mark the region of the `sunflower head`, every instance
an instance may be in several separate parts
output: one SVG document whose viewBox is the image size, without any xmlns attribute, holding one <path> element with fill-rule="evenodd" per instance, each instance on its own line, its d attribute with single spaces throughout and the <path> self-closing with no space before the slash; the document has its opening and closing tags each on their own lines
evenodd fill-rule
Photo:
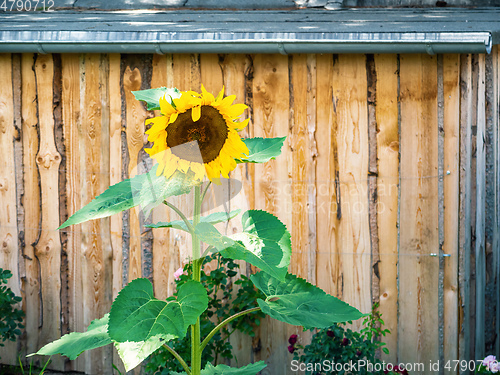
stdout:
<svg viewBox="0 0 500 375">
<path fill-rule="evenodd" d="M 232 104 L 235 99 L 234 95 L 223 98 L 224 89 L 215 97 L 202 86 L 202 94 L 191 91 L 181 92 L 181 97 L 173 99 L 170 103 L 165 97 L 160 99 L 161 116 L 147 120 L 145 124 L 152 124 L 151 128 L 146 132 L 149 141 L 153 143 L 152 147 L 146 150 L 151 157 L 157 160 L 158 164 L 157 175 L 163 174 L 167 178 L 171 177 L 176 170 L 186 173 L 190 170 L 194 173 L 195 179 L 201 181 L 205 175 L 212 181 L 219 179 L 221 175 L 227 179 L 229 174 L 236 166 L 236 159 L 243 159 L 250 151 L 237 133 L 248 124 L 248 119 L 239 123 L 237 119 L 248 106 L 241 104 Z"/>
</svg>

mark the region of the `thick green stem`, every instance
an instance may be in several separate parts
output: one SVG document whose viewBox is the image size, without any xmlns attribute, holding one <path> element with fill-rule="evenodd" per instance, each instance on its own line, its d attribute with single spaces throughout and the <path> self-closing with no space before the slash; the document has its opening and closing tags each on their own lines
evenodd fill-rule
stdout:
<svg viewBox="0 0 500 375">
<path fill-rule="evenodd" d="M 215 334 L 223 327 L 235 319 L 247 314 L 261 310 L 260 306 L 255 308 L 249 309 L 238 313 L 228 318 L 215 327 L 203 341 L 201 344 L 201 352 L 202 352 L 208 343 Z"/>
<path fill-rule="evenodd" d="M 201 355 L 202 351 L 200 345 L 201 338 L 200 331 L 200 318 L 198 318 L 196 324 L 191 326 L 192 339 L 191 340 L 191 363 L 192 375 L 200 375 L 201 369 Z M 201 278 L 201 267 L 203 262 L 200 251 L 200 242 L 198 237 L 193 230 L 191 233 L 192 237 L 193 272 L 193 280 L 200 282 Z M 201 211 L 201 186 L 195 186 L 193 222 L 193 229 L 197 226 L 200 221 Z"/>
<path fill-rule="evenodd" d="M 165 344 L 162 346 L 165 348 L 177 359 L 184 369 L 186 371 L 187 375 L 191 375 L 191 372 L 187 364 L 186 363 L 174 349 Z"/>
</svg>

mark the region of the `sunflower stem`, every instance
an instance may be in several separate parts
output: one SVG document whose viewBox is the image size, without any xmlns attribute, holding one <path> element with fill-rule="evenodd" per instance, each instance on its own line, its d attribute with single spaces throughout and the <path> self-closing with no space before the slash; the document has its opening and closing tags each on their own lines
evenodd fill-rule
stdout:
<svg viewBox="0 0 500 375">
<path fill-rule="evenodd" d="M 201 196 L 201 202 L 203 202 L 206 194 L 208 190 L 211 185 L 211 181 L 208 181 L 207 185 L 204 190 Z"/>
<path fill-rule="evenodd" d="M 201 196 L 201 185 L 195 186 L 194 202 L 193 225 L 192 224 L 193 229 L 191 233 L 192 237 L 193 272 L 193 280 L 200 282 L 201 280 L 201 268 L 203 260 L 200 255 L 200 241 L 194 230 L 200 221 L 202 197 Z M 192 339 L 191 346 L 191 375 L 200 375 L 201 369 L 201 352 L 200 318 L 198 317 L 197 322 L 191 326 L 191 334 Z"/>
<path fill-rule="evenodd" d="M 162 346 L 173 355 L 179 362 L 186 372 L 187 375 L 191 375 L 191 372 L 188 365 L 186 363 L 175 350 L 166 344 L 165 344 Z"/>
<path fill-rule="evenodd" d="M 262 309 L 259 307 L 255 307 L 235 314 L 232 316 L 226 319 L 215 327 L 203 341 L 201 345 L 201 351 L 203 351 L 206 346 L 214 335 L 222 328 L 233 320 L 250 313 L 258 311 Z"/>
<path fill-rule="evenodd" d="M 186 217 L 176 206 L 165 200 L 166 201 L 162 202 L 174 211 L 179 215 L 186 225 L 190 233 L 194 234 L 194 227 L 191 223 Z"/>
</svg>

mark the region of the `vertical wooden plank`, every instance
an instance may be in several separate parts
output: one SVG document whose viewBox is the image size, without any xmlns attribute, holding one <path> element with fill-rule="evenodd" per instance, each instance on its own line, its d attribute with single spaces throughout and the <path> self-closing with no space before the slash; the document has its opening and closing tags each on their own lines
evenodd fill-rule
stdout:
<svg viewBox="0 0 500 375">
<path fill-rule="evenodd" d="M 138 163 L 139 153 L 143 148 L 145 136 L 144 137 L 146 112 L 141 102 L 137 101 L 132 93 L 134 91 L 140 90 L 142 81 L 141 73 L 138 68 L 131 69 L 130 66 L 126 66 L 123 78 L 123 89 L 125 94 L 126 112 L 126 125 L 127 147 L 129 156 L 128 173 L 130 179 L 138 174 Z M 142 276 L 142 260 L 141 237 L 141 230 L 139 217 L 140 211 L 140 207 L 134 207 L 130 212 L 130 240 L 129 267 L 128 280 L 131 281 Z"/>
<path fill-rule="evenodd" d="M 339 221 L 340 205 L 338 201 L 337 188 L 338 159 L 336 135 L 338 131 L 337 117 L 335 114 L 337 102 L 333 96 L 333 85 L 337 86 L 338 74 L 338 58 L 331 55 L 317 55 L 317 83 L 316 110 L 317 134 L 321 134 L 317 139 L 317 148 L 318 152 L 316 170 L 317 210 L 317 243 L 318 251 L 315 263 L 322 266 L 317 267 L 316 273 L 317 285 L 326 292 L 341 298 L 342 294 L 342 283 L 340 271 L 341 265 L 339 245 L 337 235 L 339 227 Z"/>
<path fill-rule="evenodd" d="M 255 136 L 268 137 L 274 137 L 288 135 L 289 97 L 288 57 L 279 55 L 256 55 L 254 59 L 254 74 L 253 88 L 254 110 L 254 128 Z M 282 155 L 277 159 L 262 165 L 255 166 L 255 204 L 257 209 L 264 209 L 278 216 L 291 231 L 291 216 L 289 211 L 291 206 L 291 199 L 289 190 L 291 166 L 289 140 L 284 145 Z M 286 351 L 287 329 L 286 325 L 266 318 L 261 325 L 260 336 L 262 352 L 256 354 L 255 360 L 267 359 L 269 366 L 261 372 L 264 374 L 287 374 L 289 370 L 289 359 Z"/>
<path fill-rule="evenodd" d="M 219 60 L 219 55 L 215 54 L 202 54 L 200 57 L 200 80 L 206 90 L 216 96 L 223 87 L 223 75 Z M 205 198 L 205 200 L 202 206 L 202 214 L 206 215 L 210 213 L 224 211 L 228 212 L 229 208 L 228 196 L 229 188 L 229 182 L 227 179 L 223 179 L 220 186 L 212 185 Z M 227 234 L 227 223 L 221 223 L 215 226 L 223 233 Z M 224 202 L 222 206 L 217 207 L 217 203 Z"/>
<path fill-rule="evenodd" d="M 399 275 L 405 275 L 399 279 L 399 320 L 398 325 L 399 353 L 398 360 L 404 362 L 423 363 L 436 362 L 439 358 L 438 341 L 438 319 L 437 315 L 439 259 L 429 255 L 432 253 L 439 253 L 438 218 L 438 143 L 437 106 L 437 70 L 436 57 L 421 55 L 401 55 L 400 60 L 401 152 L 400 177 L 401 181 L 400 210 L 400 226 Z"/>
<path fill-rule="evenodd" d="M 443 351 L 445 363 L 459 358 L 458 347 L 458 339 L 459 328 L 458 319 L 459 315 L 458 306 L 459 302 L 458 289 L 458 266 L 459 246 L 458 242 L 459 224 L 459 171 L 460 107 L 459 96 L 460 92 L 459 81 L 460 77 L 459 73 L 460 55 L 444 55 L 443 60 L 444 128 L 444 180 L 443 184 L 444 194 L 444 234 L 443 253 L 449 255 L 444 261 L 443 309 L 444 321 Z M 458 372 L 445 369 L 445 374 L 455 374 Z"/>
<path fill-rule="evenodd" d="M 21 290 L 19 280 L 19 252 L 17 228 L 16 192 L 15 179 L 14 142 L 15 133 L 14 120 L 14 107 L 11 54 L 0 54 L 0 83 L 2 88 L 2 94 L 0 97 L 0 160 L 2 160 L 0 168 L 0 210 L 0 268 L 11 271 L 13 275 L 9 280 L 7 285 L 17 296 L 21 296 Z M 7 343 L 4 348 L 0 348 L 0 354 L 4 363 L 15 364 L 17 360 L 17 352 L 15 343 Z"/>
<path fill-rule="evenodd" d="M 369 312 L 371 308 L 371 275 L 370 252 L 370 236 L 368 216 L 368 186 L 367 182 L 368 168 L 368 162 L 367 85 L 365 55 L 339 55 L 338 65 L 339 79 L 334 85 L 334 97 L 337 104 L 336 111 L 338 131 L 336 135 L 338 151 L 340 191 L 341 213 L 339 232 L 339 247 L 342 252 L 342 280 L 343 284 L 342 299 L 364 312 Z M 353 328 L 360 328 L 362 321 L 353 322 Z"/>
<path fill-rule="evenodd" d="M 173 57 L 173 86 L 182 91 L 192 90 L 199 92 L 201 87 L 201 77 L 199 55 L 195 54 L 175 54 Z M 186 233 L 179 231 L 174 231 L 174 251 L 179 255 L 180 263 L 186 263 L 191 254 L 191 238 Z M 192 216 L 193 204 L 193 193 L 177 197 L 170 200 L 183 212 L 189 216 Z M 180 219 L 175 213 L 171 218 Z"/>
<path fill-rule="evenodd" d="M 308 85 L 307 58 L 306 54 L 301 54 L 292 56 L 290 70 L 291 68 L 291 84 L 292 90 L 291 95 L 293 99 L 291 111 L 291 132 L 290 136 L 292 163 L 291 200 L 292 201 L 291 212 L 286 213 L 287 216 L 291 215 L 292 219 L 291 234 L 293 248 L 290 271 L 300 277 L 307 278 L 310 266 L 309 257 L 309 252 L 315 250 L 309 248 L 308 227 L 309 222 L 308 217 L 308 181 L 310 165 L 308 158 L 311 151 L 308 144 L 307 121 L 307 93 Z"/>
<path fill-rule="evenodd" d="M 83 145 L 85 152 L 83 159 L 85 166 L 85 193 L 82 200 L 82 206 L 87 204 L 102 192 L 101 157 L 102 147 L 101 142 L 102 122 L 102 101 L 100 86 L 100 54 L 86 54 L 85 59 L 85 102 L 83 108 L 82 121 Z M 100 219 L 82 224 L 82 238 L 83 316 L 84 326 L 87 327 L 91 321 L 102 317 L 106 311 L 105 270 L 105 261 L 102 236 L 103 224 Z M 85 361 L 85 372 L 90 373 L 106 373 L 110 372 L 111 363 L 105 363 L 105 349 L 99 348 L 88 354 Z"/>
<path fill-rule="evenodd" d="M 472 59 L 471 55 L 462 55 L 460 63 L 460 158 L 460 191 L 459 244 L 459 280 L 460 302 L 459 317 L 460 315 L 459 348 L 459 358 L 467 360 L 472 360 L 470 323 L 471 317 L 471 300 L 470 293 L 471 271 L 470 267 L 471 253 L 471 203 L 473 198 L 471 186 L 472 132 Z M 468 372 L 460 370 L 460 374 L 465 374 Z"/>
<path fill-rule="evenodd" d="M 76 54 L 62 54 L 62 112 L 64 128 L 64 135 L 66 154 L 66 197 L 68 216 L 72 215 L 82 207 L 81 200 L 81 194 L 80 145 L 83 137 L 80 119 L 80 56 Z M 68 272 L 69 304 L 68 308 L 70 319 L 68 323 L 70 332 L 80 332 L 84 331 L 83 305 L 81 239 L 81 225 L 76 225 L 66 230 L 69 234 L 67 247 L 68 257 Z M 74 369 L 84 371 L 84 355 L 72 364 Z"/>
<path fill-rule="evenodd" d="M 379 310 L 385 323 L 385 327 L 392 332 L 384 340 L 389 350 L 389 356 L 383 355 L 384 359 L 391 363 L 397 363 L 397 354 L 398 332 L 397 322 L 398 290 L 398 269 L 398 204 L 399 188 L 398 184 L 399 166 L 399 143 L 398 100 L 397 96 L 398 88 L 398 66 L 397 55 L 374 55 L 376 78 L 376 100 L 377 146 L 378 169 L 377 188 L 377 225 L 378 229 L 379 257 L 378 271 L 379 277 Z"/>
<path fill-rule="evenodd" d="M 500 140 L 500 57 L 500 50 L 498 46 L 494 46 L 492 59 L 493 63 L 493 96 L 492 94 L 493 106 L 492 110 L 494 122 L 493 124 L 494 130 L 493 144 L 495 145 L 494 171 L 495 175 L 495 215 L 496 221 L 494 231 L 494 242 L 493 246 L 495 278 L 495 295 L 496 299 L 495 322 L 497 327 L 500 323 L 500 148 L 499 144 Z M 500 355 L 500 335 L 496 335 L 495 344 L 495 354 L 499 359 Z"/>
<path fill-rule="evenodd" d="M 231 55 L 225 55 L 221 62 L 222 76 L 226 95 L 236 95 L 235 103 L 244 103 L 246 86 L 245 77 L 245 72 L 248 64 L 247 59 L 244 55 Z M 253 186 L 251 177 L 247 172 L 247 164 L 240 164 L 235 170 L 230 173 L 231 180 L 229 182 L 229 196 L 234 197 L 228 201 L 228 210 L 241 209 L 242 213 L 250 208 L 251 195 L 253 192 Z M 253 362 L 252 339 L 248 336 L 235 332 L 230 338 L 230 342 L 233 348 L 233 354 L 236 359 L 231 365 L 242 367 L 240 366 Z M 236 233 L 241 231 L 241 217 L 239 216 L 230 221 L 227 226 L 227 233 L 231 234 Z M 246 262 L 242 261 L 238 261 L 240 267 L 239 274 L 243 274 L 248 276 L 247 271 Z M 247 126 L 248 127 L 239 133 L 241 137 L 249 137 L 251 124 Z M 240 118 L 244 119 L 248 117 L 249 110 Z"/>
<path fill-rule="evenodd" d="M 160 299 L 164 299 L 173 294 L 175 285 L 173 274 L 180 266 L 179 256 L 174 247 L 174 230 L 162 228 L 157 229 L 153 229 L 153 268 L 155 296 Z M 173 78 L 172 55 L 155 55 L 153 58 L 153 68 L 151 86 L 153 88 L 162 86 L 169 87 L 173 87 Z M 170 214 L 169 210 L 166 206 L 162 205 L 153 210 L 153 222 L 170 221 Z M 161 116 L 160 111 L 155 111 L 155 116 Z"/>
<path fill-rule="evenodd" d="M 53 97 L 52 85 L 54 76 L 52 55 L 38 55 L 35 65 L 35 70 L 37 86 L 38 110 L 40 125 L 40 140 L 39 149 L 36 159 L 40 176 L 41 196 L 41 224 L 42 228 L 40 237 L 35 247 L 35 253 L 40 263 L 40 276 L 42 281 L 41 292 L 43 302 L 42 307 L 43 324 L 40 334 L 40 346 L 59 338 L 61 325 L 60 317 L 61 311 L 61 303 L 60 299 L 61 285 L 60 271 L 61 261 L 61 244 L 58 232 L 53 230 L 59 226 L 59 209 L 58 172 L 61 157 L 55 146 L 54 134 Z M 54 356 L 51 368 L 63 369 L 63 358 Z"/>
<path fill-rule="evenodd" d="M 122 109 L 120 79 L 120 70 L 121 54 L 109 54 L 109 95 L 110 131 L 109 148 L 110 170 L 110 185 L 114 185 L 122 180 L 122 122 L 121 111 Z M 112 287 L 112 299 L 116 298 L 123 285 L 123 262 L 122 249 L 123 243 L 122 239 L 123 229 L 123 225 L 122 214 L 110 216 L 111 245 L 113 250 Z"/>
<path fill-rule="evenodd" d="M 23 153 L 24 193 L 22 199 L 22 204 L 25 211 L 25 246 L 24 250 L 25 268 L 25 278 L 23 282 L 23 288 L 25 295 L 25 301 L 26 351 L 28 353 L 36 352 L 39 348 L 38 342 L 39 338 L 40 316 L 40 302 L 39 263 L 36 257 L 33 244 L 37 241 L 39 234 L 40 212 L 40 191 L 38 173 L 36 162 L 36 155 L 38 151 L 38 132 L 37 99 L 35 75 L 33 70 L 34 54 L 23 54 L 21 58 L 21 75 L 22 79 L 21 98 Z"/>
<path fill-rule="evenodd" d="M 475 251 L 476 286 L 475 339 L 475 358 L 484 358 L 485 350 L 485 308 L 486 276 L 485 219 L 486 171 L 486 155 L 485 142 L 486 134 L 485 101 L 485 56 L 481 53 L 478 57 L 478 69 L 477 102 L 477 126 L 476 149 L 476 221 L 475 226 L 476 230 Z"/>
</svg>

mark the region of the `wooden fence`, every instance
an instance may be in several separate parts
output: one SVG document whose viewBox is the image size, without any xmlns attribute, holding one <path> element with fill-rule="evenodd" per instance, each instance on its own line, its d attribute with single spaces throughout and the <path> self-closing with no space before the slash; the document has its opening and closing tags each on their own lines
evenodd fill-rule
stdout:
<svg viewBox="0 0 500 375">
<path fill-rule="evenodd" d="M 390 334 L 384 339 L 391 353 L 385 359 L 393 363 L 425 363 L 441 360 L 442 374 L 458 373 L 442 367 L 447 360 L 478 359 L 487 353 L 500 354 L 498 327 L 500 323 L 499 160 L 499 51 L 496 47 L 491 55 L 236 55 L 0 54 L 0 267 L 12 270 L 11 289 L 23 298 L 26 329 L 20 340 L 0 350 L 3 363 L 10 363 L 68 332 L 84 330 L 92 320 L 104 316 L 121 287 L 136 277 L 150 278 L 160 299 L 172 294 L 174 272 L 186 257 L 188 245 L 184 234 L 162 229 L 146 230 L 145 222 L 169 219 L 169 212 L 155 208 L 152 219 L 146 219 L 135 209 L 120 215 L 54 231 L 66 218 L 114 183 L 149 169 L 152 163 L 145 152 L 144 119 L 152 116 L 130 91 L 162 86 L 199 90 L 201 84 L 214 93 L 223 88 L 248 105 L 251 122 L 244 136 L 288 136 L 281 157 L 264 165 L 241 165 L 231 176 L 242 183 L 242 189 L 226 208 L 261 208 L 273 212 L 289 227 L 294 247 L 291 270 L 365 312 L 377 301 Z M 263 359 L 269 364 L 262 374 L 292 374 L 286 338 L 300 329 L 265 320 L 254 339 L 239 338 L 233 342 L 239 365 Z M 73 363 L 53 357 L 53 369 L 77 370 L 90 374 L 112 374 L 113 349 L 109 347 L 85 353 Z M 231 232 L 240 226 L 237 219 L 224 229 Z M 176 198 L 176 204 L 187 208 L 186 198 Z"/>
</svg>

